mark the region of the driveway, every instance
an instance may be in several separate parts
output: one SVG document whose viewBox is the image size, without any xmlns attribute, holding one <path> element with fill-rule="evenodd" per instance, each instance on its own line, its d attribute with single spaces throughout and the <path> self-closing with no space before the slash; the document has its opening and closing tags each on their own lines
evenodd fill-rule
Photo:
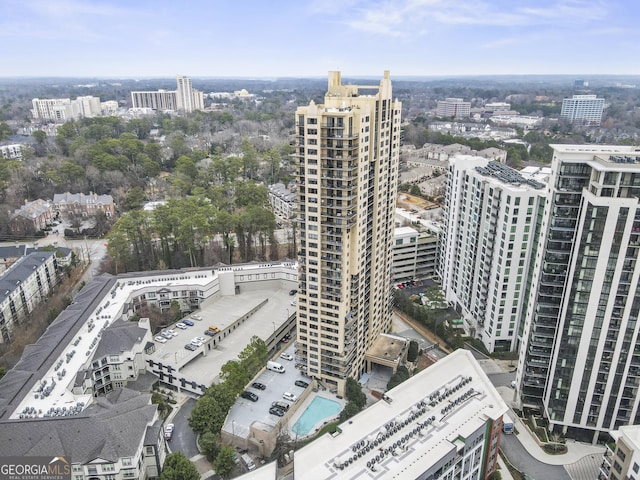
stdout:
<svg viewBox="0 0 640 480">
<path fill-rule="evenodd" d="M 181 451 L 188 459 L 200 454 L 196 444 L 196 435 L 188 424 L 188 420 L 196 403 L 196 400 L 189 398 L 177 412 L 171 421 L 175 425 L 173 437 L 169 444 L 172 452 Z"/>
<path fill-rule="evenodd" d="M 530 480 L 545 480 L 549 479 L 558 480 L 571 480 L 571 478 L 563 466 L 555 465 L 548 465 L 537 460 L 526 451 L 515 434 L 503 434 L 501 437 L 500 446 L 508 460 L 512 465 L 523 473 L 527 475 Z"/>
</svg>

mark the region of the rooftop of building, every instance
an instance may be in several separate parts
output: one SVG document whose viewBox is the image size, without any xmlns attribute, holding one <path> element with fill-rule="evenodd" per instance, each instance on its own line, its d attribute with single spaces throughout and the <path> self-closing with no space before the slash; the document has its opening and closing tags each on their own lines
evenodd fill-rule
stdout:
<svg viewBox="0 0 640 480">
<path fill-rule="evenodd" d="M 147 428 L 160 421 L 155 420 L 157 406 L 151 404 L 151 395 L 143 394 L 127 389 L 119 389 L 103 397 L 97 398 L 81 415 L 72 417 L 60 417 L 34 420 L 4 421 L 0 430 L 0 449 L 4 455 L 37 456 L 45 456 L 62 455 L 76 463 L 85 464 L 97 459 L 113 463 L 124 457 L 135 457 L 143 439 L 148 435 Z M 159 424 L 155 430 L 159 434 Z"/>
<path fill-rule="evenodd" d="M 294 475 L 310 479 L 342 478 L 346 479 L 383 478 L 418 478 L 428 468 L 457 448 L 457 439 L 471 434 L 484 426 L 489 420 L 495 421 L 509 409 L 469 351 L 458 350 L 387 392 L 383 399 L 340 425 L 336 434 L 327 434 L 295 453 Z"/>
<path fill-rule="evenodd" d="M 489 161 L 486 166 L 476 166 L 475 170 L 484 176 L 494 178 L 503 183 L 518 186 L 529 186 L 537 190 L 542 189 L 546 187 L 545 183 L 526 177 L 516 170 L 502 163 L 495 161 Z"/>
<path fill-rule="evenodd" d="M 624 437 L 625 443 L 636 452 L 640 451 L 640 425 L 625 425 L 627 426 L 622 426 L 617 430 L 611 432 L 611 436 L 617 441 L 621 436 Z"/>
<path fill-rule="evenodd" d="M 82 205 L 93 204 L 113 204 L 113 197 L 110 195 L 102 195 L 92 192 L 88 194 L 80 193 L 75 193 L 65 192 L 67 193 L 54 194 L 53 201 L 54 204 L 67 203 L 78 203 Z"/>
<path fill-rule="evenodd" d="M 21 257 L 10 267 L 0 275 L 0 303 L 10 296 L 14 289 L 24 282 L 43 264 L 51 257 L 55 255 L 55 251 L 34 251 Z"/>
<path fill-rule="evenodd" d="M 366 352 L 367 358 L 374 358 L 381 359 L 387 362 L 399 362 L 403 356 L 408 346 L 408 341 L 404 338 L 389 334 L 382 334 L 376 338 L 376 339 L 372 345 Z"/>
</svg>

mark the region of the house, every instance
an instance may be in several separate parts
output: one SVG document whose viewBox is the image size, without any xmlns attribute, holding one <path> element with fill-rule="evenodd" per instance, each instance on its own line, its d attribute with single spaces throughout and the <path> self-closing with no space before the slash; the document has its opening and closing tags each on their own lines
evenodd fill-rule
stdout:
<svg viewBox="0 0 640 480">
<path fill-rule="evenodd" d="M 62 194 L 55 194 L 53 200 L 53 207 L 56 214 L 73 214 L 85 216 L 94 215 L 99 211 L 104 212 L 107 217 L 111 217 L 115 216 L 115 205 L 111 195 L 99 195 L 91 191 L 87 196 L 83 193 L 71 193 L 67 192 Z"/>
</svg>

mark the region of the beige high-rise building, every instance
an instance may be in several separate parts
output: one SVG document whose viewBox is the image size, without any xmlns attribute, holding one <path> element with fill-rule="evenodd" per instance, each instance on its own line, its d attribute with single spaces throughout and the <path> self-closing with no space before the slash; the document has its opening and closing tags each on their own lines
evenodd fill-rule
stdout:
<svg viewBox="0 0 640 480">
<path fill-rule="evenodd" d="M 296 110 L 296 152 L 300 181 L 298 193 L 300 238 L 299 257 L 299 289 L 297 301 L 298 360 L 306 366 L 308 374 L 329 388 L 343 392 L 346 377 L 358 378 L 366 369 L 365 354 L 379 334 L 391 328 L 391 281 L 392 247 L 399 158 L 401 103 L 392 99 L 392 88 L 389 72 L 385 72 L 379 85 L 342 85 L 340 72 L 330 72 L 324 104 L 318 105 L 313 102 Z"/>
</svg>

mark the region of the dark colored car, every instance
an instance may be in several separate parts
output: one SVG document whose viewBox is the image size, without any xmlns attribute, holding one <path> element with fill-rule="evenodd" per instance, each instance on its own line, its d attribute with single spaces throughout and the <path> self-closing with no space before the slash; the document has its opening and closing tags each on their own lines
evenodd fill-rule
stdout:
<svg viewBox="0 0 640 480">
<path fill-rule="evenodd" d="M 283 402 L 275 401 L 273 402 L 272 403 L 272 407 L 274 407 L 285 411 L 286 412 L 289 408 L 289 404 Z"/>
<path fill-rule="evenodd" d="M 284 416 L 285 412 L 285 411 L 277 407 L 270 407 L 269 412 L 269 413 L 280 417 Z"/>
<path fill-rule="evenodd" d="M 252 387 L 261 390 L 265 390 L 267 386 L 259 382 L 255 382 L 251 384 Z"/>
<path fill-rule="evenodd" d="M 293 289 L 289 291 L 289 295 L 293 296 L 293 295 L 297 294 L 297 290 L 295 289 Z"/>
<path fill-rule="evenodd" d="M 198 347 L 193 344 L 189 343 L 190 344 L 186 344 L 184 348 L 191 351 L 195 351 Z"/>
<path fill-rule="evenodd" d="M 296 386 L 304 388 L 306 388 L 310 385 L 306 382 L 301 380 L 296 380 L 295 383 Z"/>
<path fill-rule="evenodd" d="M 247 391 L 243 391 L 240 395 L 242 398 L 247 399 L 254 402 L 258 401 L 259 397 L 255 394 L 251 392 Z"/>
<path fill-rule="evenodd" d="M 195 325 L 193 321 L 186 319 L 182 320 L 182 324 L 183 322 L 184 324 L 189 326 L 193 326 Z"/>
<path fill-rule="evenodd" d="M 204 334 L 210 336 L 214 336 L 218 333 L 212 330 L 208 329 L 204 331 Z"/>
</svg>

